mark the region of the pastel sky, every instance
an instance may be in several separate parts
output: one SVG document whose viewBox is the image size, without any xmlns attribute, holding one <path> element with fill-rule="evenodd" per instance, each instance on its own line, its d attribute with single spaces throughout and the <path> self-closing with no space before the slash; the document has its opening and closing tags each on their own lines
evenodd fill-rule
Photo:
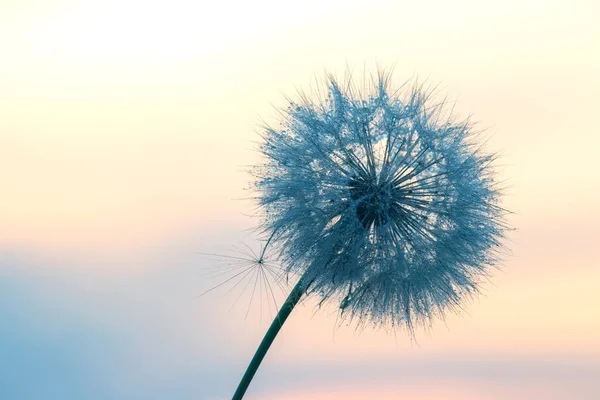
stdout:
<svg viewBox="0 0 600 400">
<path fill-rule="evenodd" d="M 473 116 L 487 139 L 486 149 L 500 152 L 497 170 L 508 186 L 503 206 L 514 212 L 509 222 L 518 229 L 507 238 L 510 252 L 500 270 L 461 315 L 452 315 L 411 339 L 403 332 L 361 331 L 337 323 L 334 309 L 317 310 L 311 299 L 295 310 L 271 349 L 247 394 L 248 400 L 455 399 L 591 400 L 600 398 L 600 259 L 598 252 L 600 217 L 600 186 L 598 112 L 600 93 L 600 4 L 595 0 L 417 1 L 232 1 L 228 2 L 112 0 L 2 0 L 0 12 L 0 399 L 179 399 L 212 400 L 229 398 L 275 312 L 265 289 L 251 300 L 249 291 L 223 289 L 197 296 L 224 279 L 210 273 L 216 262 L 197 252 L 224 253 L 260 245 L 249 231 L 259 222 L 249 216 L 255 207 L 248 199 L 246 166 L 257 161 L 258 128 L 262 121 L 277 123 L 275 107 L 285 105 L 284 94 L 294 97 L 298 90 L 308 90 L 329 71 L 342 77 L 348 66 L 358 72 L 393 66 L 397 83 L 415 77 L 434 84 L 455 103 L 456 114 Z"/>
</svg>

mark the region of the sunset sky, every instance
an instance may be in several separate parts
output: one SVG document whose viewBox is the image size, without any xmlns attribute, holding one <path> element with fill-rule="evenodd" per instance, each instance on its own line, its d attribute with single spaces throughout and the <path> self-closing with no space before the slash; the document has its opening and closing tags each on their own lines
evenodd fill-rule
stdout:
<svg viewBox="0 0 600 400">
<path fill-rule="evenodd" d="M 598 115 L 600 92 L 600 3 L 594 0 L 418 1 L 225 1 L 1 0 L 0 11 L 0 399 L 34 400 L 173 399 L 216 400 L 230 397 L 275 312 L 264 291 L 252 299 L 238 287 L 197 296 L 224 279 L 211 273 L 218 262 L 197 253 L 239 254 L 245 243 L 256 252 L 260 245 L 251 233 L 259 221 L 250 216 L 256 204 L 249 200 L 247 166 L 257 162 L 260 123 L 277 123 L 277 108 L 300 90 L 310 91 L 327 71 L 342 77 L 349 67 L 358 74 L 392 66 L 396 83 L 416 78 L 435 86 L 455 104 L 455 113 L 473 118 L 487 140 L 486 150 L 499 152 L 498 177 L 507 185 L 503 206 L 515 213 L 508 220 L 515 229 L 505 242 L 510 251 L 503 264 L 461 315 L 451 315 L 411 339 L 407 334 L 339 326 L 334 308 L 316 312 L 316 302 L 310 299 L 294 311 L 275 342 L 248 391 L 248 400 L 461 399 L 594 400 L 600 399 L 600 255 L 600 185 Z M 286 293 L 277 293 L 279 305 Z"/>
</svg>

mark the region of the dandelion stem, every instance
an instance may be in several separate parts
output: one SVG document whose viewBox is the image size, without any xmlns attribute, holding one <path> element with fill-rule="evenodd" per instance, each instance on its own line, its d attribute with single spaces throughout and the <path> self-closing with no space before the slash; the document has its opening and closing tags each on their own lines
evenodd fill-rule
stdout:
<svg viewBox="0 0 600 400">
<path fill-rule="evenodd" d="M 306 285 L 302 277 L 292 290 L 273 321 L 265 335 L 256 352 L 245 372 L 231 400 L 241 400 L 268 350 L 286 320 L 305 292 L 310 284 Z"/>
</svg>

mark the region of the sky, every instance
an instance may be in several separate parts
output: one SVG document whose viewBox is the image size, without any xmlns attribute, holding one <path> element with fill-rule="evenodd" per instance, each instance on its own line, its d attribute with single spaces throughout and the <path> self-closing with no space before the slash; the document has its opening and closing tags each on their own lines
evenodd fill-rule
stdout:
<svg viewBox="0 0 600 400">
<path fill-rule="evenodd" d="M 484 131 L 487 150 L 500 152 L 496 168 L 507 187 L 502 206 L 512 211 L 507 255 L 501 267 L 460 315 L 449 315 L 416 335 L 339 325 L 334 308 L 316 309 L 317 302 L 308 298 L 290 316 L 253 381 L 246 398 L 274 400 L 403 399 L 504 399 L 589 400 L 600 398 L 600 290 L 600 258 L 596 249 L 600 219 L 600 170 L 597 166 L 598 133 L 597 106 L 600 95 L 600 28 L 596 20 L 600 7 L 596 1 L 352 1 L 254 2 L 150 1 L 3 0 L 0 4 L 0 372 L 0 399 L 180 399 L 213 400 L 229 398 L 270 322 L 275 309 L 265 288 L 252 298 L 249 291 L 225 287 L 200 295 L 224 279 L 213 270 L 224 264 L 199 253 L 237 254 L 261 248 L 251 229 L 259 224 L 247 191 L 247 166 L 257 162 L 260 123 L 275 123 L 286 98 L 315 87 L 327 71 L 342 76 L 349 69 L 359 72 L 392 67 L 396 83 L 415 78 L 438 86 L 438 91 L 452 99 L 457 115 L 470 115 Z M 289 288 L 284 287 L 275 296 L 279 305 Z"/>
</svg>

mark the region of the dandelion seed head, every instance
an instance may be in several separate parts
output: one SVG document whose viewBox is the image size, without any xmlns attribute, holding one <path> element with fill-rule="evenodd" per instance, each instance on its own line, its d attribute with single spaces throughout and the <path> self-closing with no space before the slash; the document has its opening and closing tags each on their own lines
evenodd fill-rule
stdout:
<svg viewBox="0 0 600 400">
<path fill-rule="evenodd" d="M 310 293 L 337 304 L 343 315 L 358 322 L 409 328 L 411 332 L 416 324 L 428 325 L 433 317 L 442 317 L 446 311 L 460 308 L 463 300 L 477 293 L 480 282 L 499 261 L 499 250 L 506 227 L 503 222 L 504 210 L 499 206 L 500 191 L 495 180 L 492 165 L 494 154 L 486 154 L 477 146 L 472 125 L 468 121 L 458 122 L 444 111 L 443 103 L 432 103 L 427 92 L 417 85 L 403 91 L 390 91 L 389 75 L 379 74 L 369 91 L 358 91 L 350 85 L 343 86 L 333 78 L 328 79 L 326 98 L 319 101 L 290 102 L 278 128 L 265 128 L 261 150 L 265 157 L 265 162 L 253 169 L 259 204 L 264 211 L 264 229 L 272 233 L 282 252 L 283 262 L 288 271 L 304 276 L 311 282 Z"/>
</svg>

